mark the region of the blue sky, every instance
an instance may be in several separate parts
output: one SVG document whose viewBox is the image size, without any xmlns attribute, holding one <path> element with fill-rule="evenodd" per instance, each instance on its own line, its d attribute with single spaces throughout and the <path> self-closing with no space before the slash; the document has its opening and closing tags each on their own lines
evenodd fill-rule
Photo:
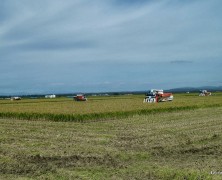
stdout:
<svg viewBox="0 0 222 180">
<path fill-rule="evenodd" d="M 0 94 L 32 93 L 89 92 L 136 90 L 147 90 L 151 88 L 159 88 L 166 89 L 180 87 L 195 87 L 208 85 L 217 86 L 222 86 L 222 20 L 222 0 L 162 0 L 158 1 L 154 0 L 70 0 L 63 1 L 59 0 L 0 0 Z"/>
</svg>

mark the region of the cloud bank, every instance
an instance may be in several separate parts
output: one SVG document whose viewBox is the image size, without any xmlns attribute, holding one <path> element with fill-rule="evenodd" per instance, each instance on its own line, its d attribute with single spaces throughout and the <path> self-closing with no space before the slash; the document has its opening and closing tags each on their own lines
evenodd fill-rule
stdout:
<svg viewBox="0 0 222 180">
<path fill-rule="evenodd" d="M 22 0 L 18 1 L 10 0 L 0 0 L 0 66 L 1 74 L 0 81 L 2 85 L 0 92 L 7 92 L 11 93 L 33 91 L 73 91 L 77 90 L 84 91 L 140 90 L 155 86 L 167 88 L 192 85 L 196 86 L 203 85 L 215 85 L 208 82 L 221 82 L 220 76 L 222 75 L 220 69 L 222 53 L 222 25 L 221 21 L 222 13 L 220 9 L 222 2 L 218 0 L 209 1 L 205 0 L 184 1 L 172 0 L 157 1 L 151 0 L 142 0 L 138 1 L 126 0 L 121 1 L 113 0 L 104 1 L 100 0 L 67 0 L 63 2 L 59 0 Z M 168 82 L 156 82 L 156 78 L 163 77 L 169 77 Z"/>
</svg>

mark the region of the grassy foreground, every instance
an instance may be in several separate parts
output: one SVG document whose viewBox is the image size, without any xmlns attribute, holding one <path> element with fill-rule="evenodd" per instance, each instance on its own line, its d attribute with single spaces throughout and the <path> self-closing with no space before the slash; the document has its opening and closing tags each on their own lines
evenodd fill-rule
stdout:
<svg viewBox="0 0 222 180">
<path fill-rule="evenodd" d="M 135 115 L 125 118 L 100 122 L 77 123 L 67 122 L 33 121 L 6 119 L 0 119 L 0 179 L 104 179 L 206 179 L 222 179 L 222 175 L 213 173 L 222 171 L 222 107 L 202 108 L 191 110 L 143 115 Z"/>
</svg>

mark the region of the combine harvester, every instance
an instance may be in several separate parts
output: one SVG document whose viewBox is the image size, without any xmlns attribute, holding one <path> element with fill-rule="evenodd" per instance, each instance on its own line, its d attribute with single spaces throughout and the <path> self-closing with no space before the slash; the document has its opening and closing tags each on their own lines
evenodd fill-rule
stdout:
<svg viewBox="0 0 222 180">
<path fill-rule="evenodd" d="M 76 101 L 87 101 L 87 99 L 85 95 L 81 94 L 78 94 L 72 98 Z"/>
<path fill-rule="evenodd" d="M 144 102 L 150 103 L 161 102 L 172 101 L 173 99 L 173 94 L 171 93 L 164 93 L 163 90 L 151 89 L 147 95 L 146 93 L 146 95 L 143 102 L 146 103 Z"/>
<path fill-rule="evenodd" d="M 199 96 L 211 96 L 211 92 L 209 92 L 206 90 L 200 90 L 200 92 Z"/>
<path fill-rule="evenodd" d="M 10 97 L 11 101 L 17 100 L 21 100 L 23 98 L 19 97 L 11 97 L 11 99 Z"/>
</svg>

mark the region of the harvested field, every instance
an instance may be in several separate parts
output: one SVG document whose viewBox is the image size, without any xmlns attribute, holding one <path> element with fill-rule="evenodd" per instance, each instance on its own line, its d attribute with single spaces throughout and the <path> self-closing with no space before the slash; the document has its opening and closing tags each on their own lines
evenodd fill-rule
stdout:
<svg viewBox="0 0 222 180">
<path fill-rule="evenodd" d="M 179 109 L 168 112 L 164 111 L 144 114 L 131 114 L 130 116 L 111 119 L 107 118 L 102 121 L 85 121 L 85 123 L 69 122 L 65 122 L 61 121 L 57 122 L 41 120 L 35 121 L 11 119 L 6 118 L 0 120 L 0 175 L 1 179 L 80 179 L 221 179 L 222 160 L 222 117 L 221 96 L 219 96 L 193 98 L 199 100 L 196 104 L 198 107 L 187 109 Z M 179 102 L 175 98 L 175 102 L 170 103 L 150 104 L 142 104 L 141 106 L 148 108 L 153 106 L 159 108 L 172 107 Z M 192 99 L 192 96 L 178 95 L 185 99 Z M 112 101 L 116 100 L 101 100 L 101 102 Z M 134 97 L 141 102 L 141 99 Z M 91 104 L 90 100 L 87 104 Z M 190 103 L 185 106 L 192 105 Z M 83 106 L 82 102 L 79 106 Z"/>
</svg>

